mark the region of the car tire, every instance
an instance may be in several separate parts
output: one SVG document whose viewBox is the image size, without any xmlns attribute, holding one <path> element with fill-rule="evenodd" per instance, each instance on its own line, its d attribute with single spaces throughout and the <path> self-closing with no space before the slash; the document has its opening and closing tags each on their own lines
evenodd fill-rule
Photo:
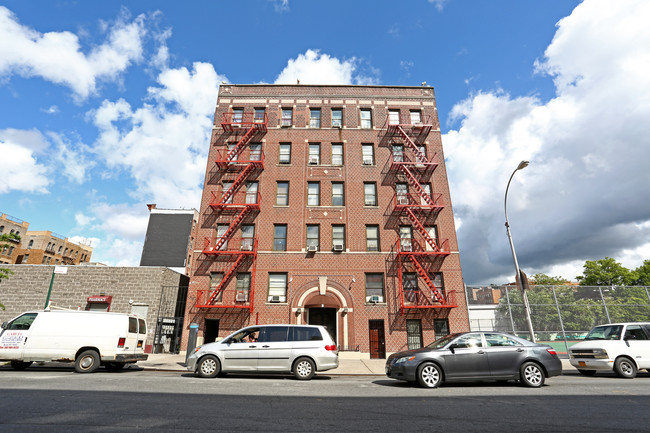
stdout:
<svg viewBox="0 0 650 433">
<path fill-rule="evenodd" d="M 220 360 L 215 355 L 208 355 L 200 359 L 197 369 L 197 373 L 200 377 L 205 378 L 213 378 L 220 374 L 221 370 Z"/>
<path fill-rule="evenodd" d="M 622 378 L 631 379 L 636 377 L 637 373 L 637 368 L 634 362 L 628 358 L 624 357 L 619 357 L 614 364 L 614 370 L 617 376 Z"/>
<path fill-rule="evenodd" d="M 428 362 L 423 364 L 418 367 L 417 372 L 417 382 L 421 387 L 430 388 L 437 388 L 442 382 L 442 373 L 440 369 L 436 364 Z"/>
<path fill-rule="evenodd" d="M 592 370 L 578 369 L 578 372 L 583 375 L 586 376 L 592 377 L 593 376 L 596 374 L 596 370 Z"/>
<path fill-rule="evenodd" d="M 312 379 L 315 373 L 315 364 L 311 359 L 307 358 L 299 358 L 294 365 L 294 375 L 296 379 L 301 380 L 308 380 Z"/>
<path fill-rule="evenodd" d="M 29 367 L 32 363 L 32 361 L 22 362 L 24 361 L 11 361 L 11 363 L 10 364 L 13 369 L 18 370 L 23 370 Z"/>
<path fill-rule="evenodd" d="M 543 370 L 537 363 L 533 362 L 525 362 L 520 369 L 520 380 L 525 386 L 530 387 L 537 388 L 543 386 L 545 379 L 545 375 Z"/>
<path fill-rule="evenodd" d="M 78 373 L 91 373 L 95 371 L 99 368 L 100 364 L 100 357 L 97 351 L 93 350 L 87 350 L 78 355 L 75 361 L 75 371 Z"/>
<path fill-rule="evenodd" d="M 114 372 L 122 370 L 125 367 L 126 363 L 122 362 L 109 362 L 105 364 L 105 368 L 110 371 Z"/>
</svg>

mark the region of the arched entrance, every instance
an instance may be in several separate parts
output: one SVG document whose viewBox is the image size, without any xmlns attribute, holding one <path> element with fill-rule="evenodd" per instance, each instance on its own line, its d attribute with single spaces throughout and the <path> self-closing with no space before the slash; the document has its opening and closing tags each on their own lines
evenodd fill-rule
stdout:
<svg viewBox="0 0 650 433">
<path fill-rule="evenodd" d="M 306 300 L 305 305 L 307 319 L 307 323 L 314 325 L 320 325 L 325 327 L 337 344 L 338 342 L 337 312 L 340 308 L 340 302 L 335 297 L 326 295 L 315 295 Z"/>
</svg>

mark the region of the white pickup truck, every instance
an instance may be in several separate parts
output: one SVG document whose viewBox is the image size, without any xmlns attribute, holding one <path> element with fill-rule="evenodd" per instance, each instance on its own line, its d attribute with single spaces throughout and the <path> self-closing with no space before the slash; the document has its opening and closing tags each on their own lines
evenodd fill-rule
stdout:
<svg viewBox="0 0 650 433">
<path fill-rule="evenodd" d="M 75 363 L 75 370 L 80 373 L 94 372 L 101 365 L 112 370 L 119 370 L 127 364 L 147 359 L 148 355 L 144 354 L 144 344 L 146 337 L 146 328 L 145 321 L 133 315 L 103 312 L 56 310 L 41 310 L 26 312 L 3 324 L 0 334 L 0 361 L 9 361 L 14 369 L 23 369 L 29 367 L 34 361 L 67 361 Z"/>
<path fill-rule="evenodd" d="M 621 378 L 634 378 L 640 369 L 650 369 L 650 323 L 642 322 L 628 323 L 607 324 L 594 327 L 587 335 L 584 341 L 573 345 L 569 351 L 571 365 L 577 368 L 580 373 L 587 376 L 593 376 L 599 371 L 613 371 Z"/>
</svg>

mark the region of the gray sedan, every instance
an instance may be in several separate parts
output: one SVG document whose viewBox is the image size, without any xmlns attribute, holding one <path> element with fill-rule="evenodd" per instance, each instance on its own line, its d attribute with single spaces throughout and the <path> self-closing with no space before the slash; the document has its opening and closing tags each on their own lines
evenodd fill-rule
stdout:
<svg viewBox="0 0 650 433">
<path fill-rule="evenodd" d="M 410 382 L 416 382 L 423 387 L 436 388 L 443 382 L 450 381 L 479 380 L 495 380 L 499 381 L 516 380 L 529 387 L 540 387 L 544 384 L 545 378 L 560 375 L 562 371 L 562 364 L 554 349 L 547 345 L 538 344 L 507 334 L 492 332 L 469 332 L 449 335 L 439 339 L 426 347 L 392 354 L 387 360 L 385 368 L 387 377 Z"/>
</svg>

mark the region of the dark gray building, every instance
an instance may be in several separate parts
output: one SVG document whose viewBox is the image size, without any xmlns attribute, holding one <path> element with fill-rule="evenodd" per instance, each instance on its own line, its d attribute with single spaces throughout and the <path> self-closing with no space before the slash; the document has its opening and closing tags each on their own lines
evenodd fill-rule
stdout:
<svg viewBox="0 0 650 433">
<path fill-rule="evenodd" d="M 187 275 L 191 269 L 192 255 L 195 238 L 195 232 L 198 220 L 198 212 L 194 209 L 157 209 L 155 204 L 149 205 L 150 216 L 141 258 L 140 266 L 161 266 L 168 267 Z"/>
</svg>

